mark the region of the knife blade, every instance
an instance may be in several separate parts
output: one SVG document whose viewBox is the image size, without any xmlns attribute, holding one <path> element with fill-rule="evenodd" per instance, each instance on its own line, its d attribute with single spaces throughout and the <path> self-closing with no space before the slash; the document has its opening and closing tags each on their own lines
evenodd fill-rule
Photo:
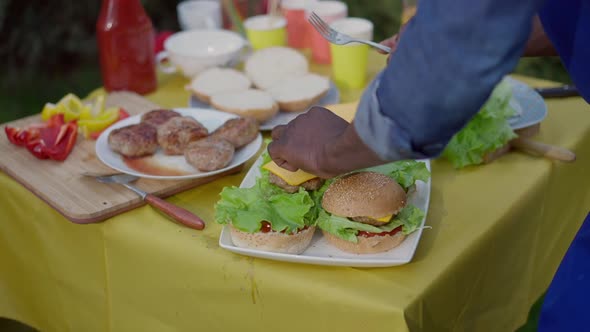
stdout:
<svg viewBox="0 0 590 332">
<path fill-rule="evenodd" d="M 559 98 L 575 96 L 579 96 L 579 92 L 576 86 L 572 85 L 562 85 L 564 86 L 545 88 L 535 88 L 535 91 L 539 93 L 542 97 L 547 98 Z"/>
</svg>

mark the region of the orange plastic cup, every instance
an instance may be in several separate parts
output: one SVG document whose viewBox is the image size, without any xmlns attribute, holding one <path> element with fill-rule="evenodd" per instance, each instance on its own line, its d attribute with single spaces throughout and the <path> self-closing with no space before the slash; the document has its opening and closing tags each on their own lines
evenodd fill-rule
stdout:
<svg viewBox="0 0 590 332">
<path fill-rule="evenodd" d="M 318 0 L 281 0 L 281 6 L 282 12 L 287 21 L 287 44 L 291 47 L 300 49 L 309 48 L 310 44 L 308 33 L 308 24 L 306 17 L 306 8 L 311 4 L 316 2 Z"/>
<path fill-rule="evenodd" d="M 338 1 L 319 1 L 312 4 L 307 7 L 306 18 L 310 15 L 312 11 L 322 18 L 328 25 L 339 19 L 346 18 L 348 14 L 348 8 L 345 2 Z M 311 42 L 312 60 L 317 63 L 324 64 L 331 64 L 331 59 L 330 43 L 320 35 L 311 24 L 308 24 L 309 37 Z"/>
</svg>

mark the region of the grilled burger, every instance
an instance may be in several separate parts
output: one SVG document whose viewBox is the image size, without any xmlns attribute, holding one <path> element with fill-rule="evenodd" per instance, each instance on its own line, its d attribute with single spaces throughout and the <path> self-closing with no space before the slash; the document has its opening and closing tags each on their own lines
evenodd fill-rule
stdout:
<svg viewBox="0 0 590 332">
<path fill-rule="evenodd" d="M 359 172 L 336 179 L 326 190 L 321 203 L 323 210 L 318 219 L 318 225 L 329 243 L 343 251 L 358 254 L 366 254 L 384 252 L 400 245 L 408 234 L 416 230 L 421 224 L 424 214 L 419 209 L 407 204 L 407 195 L 405 189 L 392 178 L 384 174 L 373 172 Z"/>
</svg>

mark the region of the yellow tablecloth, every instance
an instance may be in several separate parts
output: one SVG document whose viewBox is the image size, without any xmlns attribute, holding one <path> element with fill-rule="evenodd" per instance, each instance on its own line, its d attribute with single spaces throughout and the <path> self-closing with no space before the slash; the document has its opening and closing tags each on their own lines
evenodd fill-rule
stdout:
<svg viewBox="0 0 590 332">
<path fill-rule="evenodd" d="M 45 331 L 314 331 L 512 331 L 523 322 L 531 305 L 547 287 L 558 264 L 590 206 L 590 107 L 579 98 L 548 101 L 549 113 L 537 140 L 573 149 L 579 158 L 574 164 L 562 164 L 513 152 L 490 165 L 456 171 L 446 161 L 434 161 L 431 200 L 427 222 L 432 228 L 424 231 L 413 261 L 405 266 L 369 269 L 302 265 L 243 257 L 221 249 L 217 244 L 221 227 L 213 222 L 213 207 L 223 186 L 239 184 L 246 171 L 174 196 L 168 200 L 201 215 L 209 224 L 203 232 L 190 230 L 169 221 L 149 207 L 143 207 L 112 218 L 100 224 L 74 225 L 6 175 L 0 173 L 0 315 L 16 319 Z M 159 90 L 148 98 L 166 107 L 185 106 L 189 95 L 181 89 L 185 81 L 177 76 L 161 78 Z M 359 92 L 343 93 L 343 101 L 353 101 Z M 376 71 L 384 62 L 371 61 Z M 544 82 L 527 80 L 537 85 Z"/>
</svg>

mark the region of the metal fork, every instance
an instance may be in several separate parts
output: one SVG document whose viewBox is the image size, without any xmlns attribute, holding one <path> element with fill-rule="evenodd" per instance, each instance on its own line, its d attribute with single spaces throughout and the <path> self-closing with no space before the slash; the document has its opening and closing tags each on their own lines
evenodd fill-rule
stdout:
<svg viewBox="0 0 590 332">
<path fill-rule="evenodd" d="M 352 37 L 343 33 L 337 31 L 332 28 L 314 12 L 312 12 L 308 19 L 308 20 L 314 27 L 325 39 L 334 44 L 341 45 L 347 44 L 352 42 L 356 42 L 366 44 L 383 51 L 387 53 L 391 53 L 391 48 L 371 41 L 352 38 Z"/>
</svg>

